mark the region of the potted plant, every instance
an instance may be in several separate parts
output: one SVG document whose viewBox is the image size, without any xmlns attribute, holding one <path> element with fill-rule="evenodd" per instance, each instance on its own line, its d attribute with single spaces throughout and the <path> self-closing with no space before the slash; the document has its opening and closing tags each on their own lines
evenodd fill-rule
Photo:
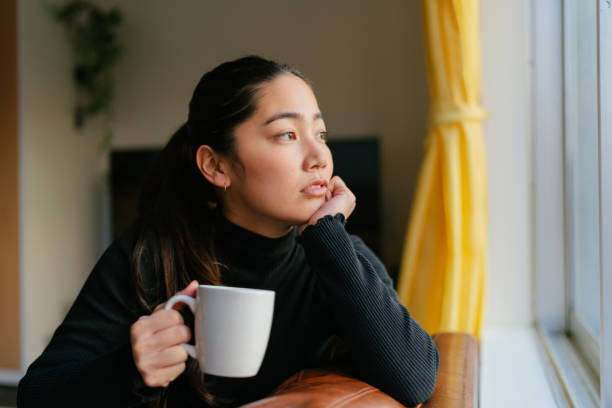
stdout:
<svg viewBox="0 0 612 408">
<path fill-rule="evenodd" d="M 100 145 L 101 152 L 109 151 L 112 141 L 112 133 L 110 129 L 110 118 L 111 108 L 114 97 L 114 87 L 113 70 L 122 52 L 122 47 L 118 40 L 117 31 L 122 21 L 121 12 L 116 8 L 105 11 L 91 2 L 79 0 L 72 0 L 59 7 L 52 9 L 52 13 L 57 20 L 64 24 L 69 42 L 73 51 L 74 61 L 72 76 L 77 92 L 76 104 L 74 108 L 74 126 L 79 129 L 83 127 L 88 119 L 98 115 L 103 115 L 105 127 Z"/>
</svg>

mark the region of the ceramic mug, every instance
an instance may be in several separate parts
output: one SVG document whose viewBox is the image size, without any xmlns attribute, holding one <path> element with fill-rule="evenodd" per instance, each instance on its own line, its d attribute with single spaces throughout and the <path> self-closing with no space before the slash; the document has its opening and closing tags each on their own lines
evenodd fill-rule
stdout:
<svg viewBox="0 0 612 408">
<path fill-rule="evenodd" d="M 176 295 L 169 299 L 164 308 L 169 309 L 178 302 L 186 304 L 194 314 L 194 323 L 195 345 L 183 344 L 189 355 L 198 360 L 202 372 L 218 376 L 242 378 L 255 376 L 258 372 L 267 348 L 272 322 L 274 307 L 275 291 L 268 290 L 222 286 L 199 285 L 196 299 L 186 295 Z"/>
</svg>

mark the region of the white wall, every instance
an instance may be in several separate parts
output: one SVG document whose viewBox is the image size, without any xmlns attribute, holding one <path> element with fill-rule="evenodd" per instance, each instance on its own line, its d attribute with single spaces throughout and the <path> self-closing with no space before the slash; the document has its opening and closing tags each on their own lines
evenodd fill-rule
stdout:
<svg viewBox="0 0 612 408">
<path fill-rule="evenodd" d="M 18 3 L 18 59 L 20 159 L 20 218 L 22 307 L 23 337 L 22 360 L 27 365 L 40 353 L 69 307 L 99 254 L 99 229 L 97 224 L 99 176 L 96 163 L 96 135 L 89 132 L 76 132 L 72 127 L 73 86 L 70 76 L 69 50 L 61 26 L 54 21 L 39 1 L 23 1 Z"/>
<path fill-rule="evenodd" d="M 529 21 L 529 0 L 508 1 L 498 0 L 481 0 L 482 87 L 482 105 L 491 115 L 484 123 L 484 134 L 488 157 L 489 219 L 489 231 L 487 312 L 486 325 L 527 325 L 532 321 L 531 298 L 532 248 L 531 225 L 531 183 L 532 179 L 531 160 L 531 121 L 530 112 L 531 84 Z"/>
</svg>

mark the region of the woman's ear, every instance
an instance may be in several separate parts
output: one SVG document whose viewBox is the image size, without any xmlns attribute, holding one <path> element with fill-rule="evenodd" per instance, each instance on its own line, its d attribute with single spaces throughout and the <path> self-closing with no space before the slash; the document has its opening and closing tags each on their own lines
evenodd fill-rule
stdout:
<svg viewBox="0 0 612 408">
<path fill-rule="evenodd" d="M 201 145 L 196 152 L 196 161 L 198 168 L 204 177 L 212 184 L 222 188 L 231 186 L 231 181 L 229 175 L 226 171 L 226 167 L 222 161 L 221 156 L 208 145 Z"/>
</svg>

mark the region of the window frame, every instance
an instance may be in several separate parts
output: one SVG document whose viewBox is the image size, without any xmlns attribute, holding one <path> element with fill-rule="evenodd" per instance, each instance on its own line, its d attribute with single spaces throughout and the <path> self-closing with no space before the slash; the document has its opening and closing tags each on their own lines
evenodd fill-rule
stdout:
<svg viewBox="0 0 612 408">
<path fill-rule="evenodd" d="M 576 75 L 574 71 L 574 62 L 579 57 L 573 53 L 573 47 L 567 47 L 565 43 L 574 43 L 577 36 L 574 24 L 567 24 L 576 13 L 573 1 L 563 1 L 563 21 L 562 25 L 563 35 L 563 81 L 564 127 L 563 131 L 564 155 L 564 182 L 565 192 L 564 196 L 565 208 L 565 214 L 564 218 L 566 243 L 565 247 L 566 271 L 565 275 L 566 283 L 566 325 L 565 329 L 573 342 L 584 357 L 590 368 L 599 378 L 600 372 L 599 362 L 600 354 L 600 342 L 579 314 L 575 310 L 575 295 L 572 289 L 575 282 L 572 269 L 576 261 L 573 257 L 574 228 L 573 190 L 574 180 L 571 175 L 571 165 L 576 153 L 576 147 L 573 140 L 568 140 L 567 136 L 570 131 L 576 131 L 578 127 L 577 118 L 575 112 L 578 94 L 573 82 Z M 602 110 L 597 100 L 597 108 L 598 114 Z M 599 61 L 596 61 L 597 74 L 599 71 Z M 599 128 L 597 137 L 600 137 Z M 598 193 L 601 188 L 598 184 Z M 601 207 L 599 201 L 597 207 Z M 598 162 L 598 173 L 600 167 Z M 599 81 L 597 85 L 599 90 Z"/>
<path fill-rule="evenodd" d="M 599 95 L 599 167 L 600 197 L 600 295 L 601 299 L 600 308 L 600 333 L 601 338 L 600 367 L 600 384 L 601 406 L 607 407 L 612 406 L 612 116 L 602 116 L 601 112 L 612 112 L 612 76 L 608 73 L 612 72 L 612 17 L 612 1 L 606 0 L 600 0 L 598 10 L 598 34 L 599 69 L 598 73 Z M 600 39 L 609 39 L 604 42 Z"/>
<path fill-rule="evenodd" d="M 572 232 L 567 218 L 569 204 L 566 186 L 567 169 L 566 162 L 567 147 L 564 136 L 567 116 L 565 70 L 569 68 L 566 61 L 573 56 L 566 52 L 564 44 L 571 32 L 564 28 L 564 19 L 571 10 L 562 0 L 532 0 L 531 5 L 531 37 L 533 68 L 532 120 L 533 144 L 533 229 L 534 251 L 533 301 L 534 319 L 554 376 L 550 382 L 559 405 L 594 406 L 612 406 L 612 117 L 601 112 L 612 112 L 612 76 L 601 73 L 612 72 L 612 41 L 604 41 L 612 37 L 612 0 L 597 0 L 597 29 L 598 151 L 600 274 L 600 346 L 570 311 L 571 283 L 569 272 L 569 236 Z M 570 327 L 574 330 L 574 336 L 568 336 Z"/>
</svg>

